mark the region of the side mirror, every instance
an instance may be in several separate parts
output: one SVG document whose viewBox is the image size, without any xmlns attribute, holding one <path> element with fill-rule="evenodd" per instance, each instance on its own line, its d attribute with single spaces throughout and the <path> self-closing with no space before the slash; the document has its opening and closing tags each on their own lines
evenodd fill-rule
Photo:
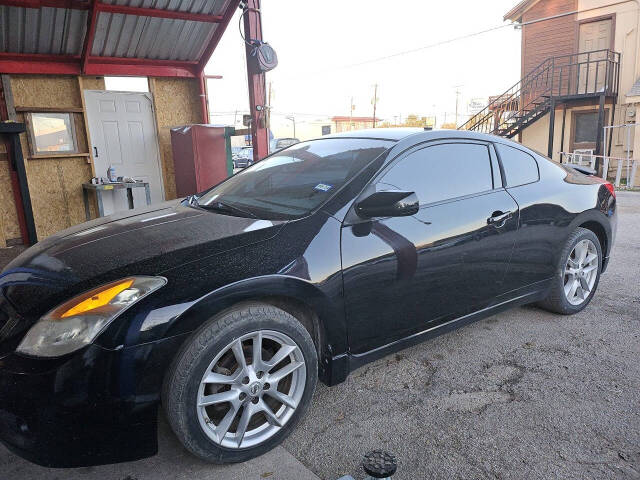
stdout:
<svg viewBox="0 0 640 480">
<path fill-rule="evenodd" d="M 358 216 L 362 218 L 383 217 L 389 217 L 410 216 L 416 214 L 419 210 L 419 202 L 416 194 L 412 192 L 392 190 L 393 191 L 382 191 L 374 192 L 358 202 L 355 206 L 355 210 Z"/>
</svg>

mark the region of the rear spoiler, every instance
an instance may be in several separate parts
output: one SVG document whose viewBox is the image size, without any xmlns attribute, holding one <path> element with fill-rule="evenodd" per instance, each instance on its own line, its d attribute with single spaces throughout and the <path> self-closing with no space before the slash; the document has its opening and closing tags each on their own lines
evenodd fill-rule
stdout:
<svg viewBox="0 0 640 480">
<path fill-rule="evenodd" d="M 586 175 L 592 176 L 596 174 L 596 170 L 593 169 L 585 166 L 579 165 L 570 164 L 567 166 L 569 166 L 575 170 Z"/>
</svg>

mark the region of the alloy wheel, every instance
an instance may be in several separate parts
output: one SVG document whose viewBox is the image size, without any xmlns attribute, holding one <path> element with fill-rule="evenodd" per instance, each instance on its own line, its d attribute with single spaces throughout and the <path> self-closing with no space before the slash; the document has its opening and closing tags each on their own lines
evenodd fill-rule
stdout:
<svg viewBox="0 0 640 480">
<path fill-rule="evenodd" d="M 206 435 L 218 445 L 232 449 L 246 448 L 258 445 L 275 435 L 292 417 L 304 393 L 306 381 L 306 368 L 302 351 L 290 337 L 280 332 L 268 330 L 262 330 L 244 335 L 230 343 L 218 353 L 205 372 L 200 383 L 197 399 L 197 413 L 200 424 Z"/>
<path fill-rule="evenodd" d="M 583 239 L 576 244 L 568 257 L 564 272 L 564 292 L 567 299 L 572 305 L 580 305 L 586 300 L 593 289 L 597 278 L 599 261 L 598 254 L 595 244 L 590 239 Z"/>
</svg>

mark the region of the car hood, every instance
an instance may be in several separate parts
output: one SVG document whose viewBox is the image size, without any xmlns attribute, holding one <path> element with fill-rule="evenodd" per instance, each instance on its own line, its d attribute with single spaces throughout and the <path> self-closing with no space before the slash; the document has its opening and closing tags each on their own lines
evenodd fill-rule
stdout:
<svg viewBox="0 0 640 480">
<path fill-rule="evenodd" d="M 27 316 L 40 316 L 61 301 L 95 286 L 130 275 L 160 275 L 173 268 L 235 248 L 262 241 L 274 237 L 285 222 L 230 216 L 187 206 L 177 200 L 142 209 L 125 212 L 81 224 L 51 236 L 28 249 L 6 266 L 0 277 L 0 291 L 18 313 Z"/>
</svg>

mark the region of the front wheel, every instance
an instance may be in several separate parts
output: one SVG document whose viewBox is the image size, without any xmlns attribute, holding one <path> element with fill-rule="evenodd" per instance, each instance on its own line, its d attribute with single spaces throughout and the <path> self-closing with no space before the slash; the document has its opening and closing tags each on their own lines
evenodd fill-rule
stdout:
<svg viewBox="0 0 640 480">
<path fill-rule="evenodd" d="M 210 320 L 182 348 L 166 378 L 163 391 L 163 402 L 170 425 L 185 447 L 198 457 L 214 463 L 228 463 L 245 461 L 262 454 L 279 444 L 292 430 L 308 408 L 317 380 L 317 354 L 309 333 L 293 316 L 273 306 L 264 304 L 246 304 L 232 309 Z"/>
<path fill-rule="evenodd" d="M 548 310 L 563 314 L 571 314 L 579 312 L 586 307 L 593 297 L 598 286 L 602 263 L 602 252 L 599 240 L 592 231 L 578 227 L 568 238 L 561 254 L 549 294 L 539 305 Z"/>
</svg>

